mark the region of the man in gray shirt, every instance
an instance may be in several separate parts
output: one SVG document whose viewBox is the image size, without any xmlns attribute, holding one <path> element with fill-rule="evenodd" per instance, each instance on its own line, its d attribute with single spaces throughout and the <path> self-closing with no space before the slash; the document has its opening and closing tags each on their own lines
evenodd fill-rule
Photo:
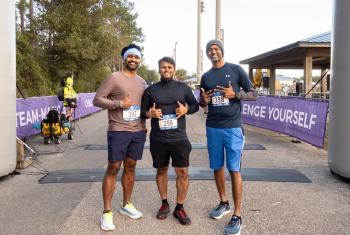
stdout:
<svg viewBox="0 0 350 235">
<path fill-rule="evenodd" d="M 109 125 L 107 134 L 108 146 L 108 164 L 102 186 L 104 209 L 101 219 L 101 230 L 114 230 L 112 207 L 111 203 L 115 187 L 117 174 L 123 162 L 123 172 L 121 180 L 123 191 L 123 203 L 119 211 L 120 213 L 134 219 L 142 218 L 142 213 L 137 210 L 130 201 L 135 177 L 136 162 L 141 159 L 146 138 L 146 133 L 140 119 L 140 110 L 141 100 L 146 84 L 144 80 L 136 74 L 142 56 L 140 47 L 134 44 L 130 44 L 122 49 L 121 54 L 124 62 L 124 66 L 123 70 L 111 74 L 101 85 L 97 91 L 93 103 L 94 105 L 108 110 L 108 121 Z"/>
</svg>

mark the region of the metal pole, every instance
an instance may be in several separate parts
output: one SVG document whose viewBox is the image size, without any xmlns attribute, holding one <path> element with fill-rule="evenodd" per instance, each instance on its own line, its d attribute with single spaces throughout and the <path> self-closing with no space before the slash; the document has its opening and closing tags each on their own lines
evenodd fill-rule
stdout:
<svg viewBox="0 0 350 235">
<path fill-rule="evenodd" d="M 202 4 L 201 0 L 197 0 L 197 38 L 197 83 L 200 83 L 200 81 L 202 73 L 202 68 L 201 63 L 202 65 L 201 47 L 201 20 Z"/>
<path fill-rule="evenodd" d="M 0 166 L 0 176 L 5 175 L 15 170 L 17 158 L 16 153 L 16 54 L 15 7 L 15 1 L 11 0 L 0 1 L 0 35 L 2 35 L 0 42 L 0 81 L 2 85 L 0 88 L 0 99 L 2 104 L 1 108 L 0 117 L 1 128 L 0 135 L 0 147 L 1 151 Z"/>
<path fill-rule="evenodd" d="M 331 78 L 330 101 L 329 143 L 328 157 L 329 159 L 328 163 L 331 171 L 343 177 L 350 179 L 350 122 L 350 111 L 349 107 L 350 99 L 349 93 L 350 81 L 350 48 L 349 44 L 350 38 L 350 15 L 348 11 L 350 8 L 350 1 L 340 0 L 334 0 L 333 4 L 333 21 L 331 57 Z"/>
<path fill-rule="evenodd" d="M 216 19 L 215 38 L 221 40 L 222 40 L 221 29 L 221 0 L 216 0 Z"/>
<path fill-rule="evenodd" d="M 176 52 L 177 48 L 176 50 L 177 42 L 175 42 L 174 53 L 174 60 L 176 65 L 176 56 L 177 50 Z"/>
</svg>

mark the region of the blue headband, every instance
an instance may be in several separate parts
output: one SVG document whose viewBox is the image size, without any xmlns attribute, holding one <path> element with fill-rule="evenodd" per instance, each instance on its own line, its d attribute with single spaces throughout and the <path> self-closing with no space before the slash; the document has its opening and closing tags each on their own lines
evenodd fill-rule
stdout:
<svg viewBox="0 0 350 235">
<path fill-rule="evenodd" d="M 131 48 L 126 51 L 125 52 L 123 55 L 123 59 L 124 61 L 126 57 L 131 54 L 138 56 L 140 59 L 142 56 L 142 55 L 140 51 L 138 49 L 134 48 Z"/>
</svg>

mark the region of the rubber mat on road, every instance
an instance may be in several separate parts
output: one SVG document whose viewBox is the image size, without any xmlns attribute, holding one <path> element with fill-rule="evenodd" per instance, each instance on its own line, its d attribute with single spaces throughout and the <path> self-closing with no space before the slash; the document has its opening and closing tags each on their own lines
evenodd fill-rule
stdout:
<svg viewBox="0 0 350 235">
<path fill-rule="evenodd" d="M 307 183 L 311 183 L 312 181 L 304 175 L 296 170 L 292 169 L 278 169 L 256 168 L 244 168 L 242 171 L 242 176 L 244 181 L 254 181 L 277 182 L 288 182 Z M 104 176 L 105 169 L 75 169 L 71 170 L 59 170 L 48 174 L 39 180 L 39 183 L 43 184 L 50 183 L 65 183 L 88 182 L 101 182 Z M 189 167 L 190 180 L 214 180 L 212 170 L 204 167 Z M 156 170 L 152 168 L 138 168 L 136 171 L 136 181 L 155 181 Z M 173 169 L 169 169 L 169 180 L 173 181 L 177 178 Z M 226 172 L 226 180 L 230 179 L 228 172 Z M 121 171 L 117 176 L 120 180 Z"/>
<path fill-rule="evenodd" d="M 312 183 L 312 181 L 307 177 L 303 174 L 296 170 L 292 169 L 286 169 L 266 168 L 246 168 L 242 169 L 242 176 L 244 181 L 256 181 L 277 182 L 293 182 L 308 183 Z M 230 178 L 229 174 L 226 178 L 226 180 Z"/>
<path fill-rule="evenodd" d="M 259 144 L 247 143 L 244 146 L 244 150 L 266 150 L 266 149 L 263 145 Z M 107 145 L 101 145 L 91 144 L 86 146 L 85 150 L 107 150 Z M 207 145 L 203 143 L 192 143 L 192 149 L 207 149 Z M 144 149 L 149 149 L 149 144 L 145 144 Z"/>
</svg>

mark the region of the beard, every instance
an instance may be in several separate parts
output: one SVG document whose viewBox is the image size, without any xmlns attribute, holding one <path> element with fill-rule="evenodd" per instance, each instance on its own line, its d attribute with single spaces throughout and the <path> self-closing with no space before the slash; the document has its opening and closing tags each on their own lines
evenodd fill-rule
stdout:
<svg viewBox="0 0 350 235">
<path fill-rule="evenodd" d="M 211 57 L 210 58 L 211 62 L 216 62 L 220 61 L 221 58 L 218 56 L 213 56 Z"/>
<path fill-rule="evenodd" d="M 138 69 L 139 65 L 138 63 L 133 63 L 136 65 L 129 65 L 132 63 L 128 62 L 130 63 L 125 63 L 125 68 L 130 71 L 136 71 Z"/>
</svg>

